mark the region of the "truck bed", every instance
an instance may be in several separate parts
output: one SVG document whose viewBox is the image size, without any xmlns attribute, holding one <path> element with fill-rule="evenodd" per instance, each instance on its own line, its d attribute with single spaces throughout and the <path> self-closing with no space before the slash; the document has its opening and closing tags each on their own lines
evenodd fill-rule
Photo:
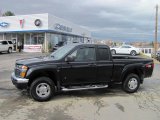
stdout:
<svg viewBox="0 0 160 120">
<path fill-rule="evenodd" d="M 125 69 L 126 66 L 127 69 L 127 66 L 133 66 L 131 67 L 142 66 L 138 68 L 140 69 L 144 69 L 144 78 L 149 77 L 151 77 L 153 71 L 154 65 L 153 61 L 152 59 L 148 59 L 137 56 L 133 56 L 121 55 L 113 55 L 112 58 L 114 66 L 114 74 L 113 72 L 114 79 L 118 79 L 119 75 L 124 71 L 121 71 Z M 123 67 L 124 69 L 122 69 Z"/>
</svg>

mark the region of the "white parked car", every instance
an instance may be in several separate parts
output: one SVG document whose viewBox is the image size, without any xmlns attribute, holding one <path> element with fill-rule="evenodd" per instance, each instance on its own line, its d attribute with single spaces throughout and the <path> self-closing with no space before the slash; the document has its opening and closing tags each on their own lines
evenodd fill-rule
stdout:
<svg viewBox="0 0 160 120">
<path fill-rule="evenodd" d="M 112 54 L 129 54 L 133 56 L 138 55 L 136 54 L 140 54 L 140 49 L 129 45 L 123 45 L 119 47 L 116 47 L 110 48 Z"/>
<path fill-rule="evenodd" d="M 0 52 L 6 52 L 11 53 L 13 49 L 13 44 L 11 40 L 0 40 Z"/>
</svg>

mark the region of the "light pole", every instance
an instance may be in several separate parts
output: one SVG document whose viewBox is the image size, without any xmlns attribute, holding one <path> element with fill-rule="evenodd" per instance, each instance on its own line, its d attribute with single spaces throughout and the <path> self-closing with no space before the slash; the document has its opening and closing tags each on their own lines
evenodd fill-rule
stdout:
<svg viewBox="0 0 160 120">
<path fill-rule="evenodd" d="M 157 46 L 157 42 L 158 34 L 157 36 L 158 26 L 158 5 L 157 3 L 156 8 L 155 21 L 155 37 L 154 50 L 154 58 L 156 58 Z"/>
</svg>

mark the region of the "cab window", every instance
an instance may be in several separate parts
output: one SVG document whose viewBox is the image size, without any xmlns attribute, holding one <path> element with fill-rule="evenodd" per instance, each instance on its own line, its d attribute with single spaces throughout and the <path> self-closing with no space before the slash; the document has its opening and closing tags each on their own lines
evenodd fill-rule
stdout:
<svg viewBox="0 0 160 120">
<path fill-rule="evenodd" d="M 96 55 L 95 50 L 95 48 L 93 47 L 83 47 L 85 48 L 80 48 L 74 51 L 74 52 L 69 56 L 74 57 L 74 61 L 77 62 L 93 61 L 95 61 L 96 58 L 95 53 Z"/>
<path fill-rule="evenodd" d="M 110 56 L 108 48 L 98 48 L 98 60 L 100 61 L 109 60 L 110 58 Z"/>
</svg>

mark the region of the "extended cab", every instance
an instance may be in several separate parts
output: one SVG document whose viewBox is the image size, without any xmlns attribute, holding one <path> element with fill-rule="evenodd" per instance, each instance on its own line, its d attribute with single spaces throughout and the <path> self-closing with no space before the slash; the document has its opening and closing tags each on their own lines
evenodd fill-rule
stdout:
<svg viewBox="0 0 160 120">
<path fill-rule="evenodd" d="M 17 60 L 15 65 L 15 69 L 11 77 L 13 83 L 17 88 L 22 89 L 28 89 L 31 95 L 35 100 L 40 101 L 44 101 L 49 100 L 53 95 L 54 97 L 55 92 L 64 91 L 83 90 L 90 89 L 107 88 L 110 83 L 121 83 L 123 90 L 129 93 L 136 92 L 140 85 L 146 77 L 150 77 L 152 74 L 154 66 L 153 60 L 149 59 L 144 59 L 139 57 L 123 56 L 112 56 L 109 47 L 105 45 L 89 44 L 69 44 L 71 45 L 66 45 L 60 48 L 47 57 L 41 57 L 25 59 Z"/>
</svg>

